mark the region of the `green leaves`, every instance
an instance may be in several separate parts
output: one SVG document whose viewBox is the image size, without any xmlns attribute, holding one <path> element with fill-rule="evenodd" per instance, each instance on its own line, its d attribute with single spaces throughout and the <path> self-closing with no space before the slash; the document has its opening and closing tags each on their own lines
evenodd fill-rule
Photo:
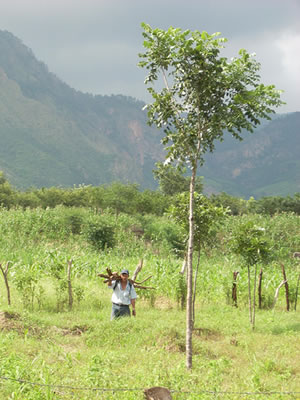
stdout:
<svg viewBox="0 0 300 400">
<path fill-rule="evenodd" d="M 239 56 L 229 61 L 220 55 L 220 49 L 227 40 L 219 37 L 219 33 L 209 34 L 205 32 L 185 30 L 171 27 L 165 31 L 157 28 L 153 30 L 148 24 L 142 23 L 143 32 L 145 53 L 139 55 L 142 60 L 138 65 L 149 70 L 144 83 L 152 85 L 156 81 L 162 78 L 165 88 L 158 92 L 151 86 L 150 92 L 153 98 L 153 103 L 147 106 L 150 124 L 156 124 L 159 128 L 164 127 L 165 137 L 164 143 L 171 161 L 178 160 L 188 163 L 194 163 L 196 159 L 203 163 L 203 154 L 214 149 L 214 141 L 222 139 L 224 129 L 229 131 L 240 140 L 242 128 L 252 132 L 254 127 L 260 123 L 260 119 L 267 118 L 270 113 L 274 112 L 274 107 L 281 105 L 280 92 L 275 90 L 273 85 L 265 86 L 259 82 L 260 78 L 258 74 L 260 66 L 253 56 L 244 49 L 240 49 Z M 197 151 L 199 140 L 201 144 L 200 151 Z"/>
<path fill-rule="evenodd" d="M 270 257 L 271 253 L 271 246 L 267 238 L 266 233 L 264 228 L 256 225 L 253 221 L 248 221 L 248 222 L 240 224 L 233 233 L 231 240 L 231 248 L 234 253 L 240 255 L 244 260 L 247 265 L 252 265 L 256 264 L 260 262 L 267 262 Z"/>
<path fill-rule="evenodd" d="M 202 246 L 210 243 L 215 234 L 215 229 L 221 221 L 225 218 L 228 213 L 228 209 L 226 209 L 221 206 L 215 206 L 208 198 L 201 194 L 195 192 L 194 197 L 194 234 L 196 247 L 200 246 L 200 242 Z M 170 206 L 167 212 L 169 216 L 179 224 L 187 236 L 189 228 L 188 218 L 189 212 L 189 193 L 182 193 L 177 195 L 174 202 Z"/>
<path fill-rule="evenodd" d="M 102 222 L 98 221 L 97 223 L 93 222 L 89 222 L 87 225 L 84 233 L 88 242 L 89 242 L 98 250 L 104 250 L 109 247 L 113 247 L 115 243 L 115 239 L 114 235 L 115 233 L 113 227 Z"/>
</svg>

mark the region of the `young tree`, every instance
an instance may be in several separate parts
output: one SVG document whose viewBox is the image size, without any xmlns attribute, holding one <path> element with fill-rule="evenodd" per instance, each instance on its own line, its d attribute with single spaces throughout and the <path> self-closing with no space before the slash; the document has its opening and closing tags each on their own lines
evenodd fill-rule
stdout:
<svg viewBox="0 0 300 400">
<path fill-rule="evenodd" d="M 248 222 L 240 224 L 232 235 L 231 242 L 233 252 L 239 255 L 243 258 L 248 271 L 248 289 L 249 311 L 249 318 L 253 331 L 255 327 L 255 302 L 257 270 L 257 264 L 261 262 L 265 262 L 269 260 L 271 255 L 271 247 L 266 236 L 264 228 L 255 225 L 253 221 L 248 221 Z M 250 270 L 252 266 L 254 270 L 253 297 L 251 293 L 251 277 Z"/>
<path fill-rule="evenodd" d="M 170 27 L 168 30 L 152 29 L 148 24 L 142 23 L 145 53 L 139 55 L 142 60 L 139 65 L 147 69 L 148 73 L 144 83 L 151 85 L 161 77 L 165 87 L 160 91 L 151 86 L 147 89 L 153 97 L 153 103 L 146 106 L 148 112 L 149 124 L 154 124 L 158 127 L 164 127 L 165 136 L 162 141 L 167 151 L 167 162 L 174 162 L 187 165 L 191 170 L 189 210 L 189 236 L 187 270 L 186 355 L 186 365 L 189 370 L 192 366 L 192 270 L 194 227 L 193 220 L 194 190 L 197 166 L 204 162 L 203 156 L 206 151 L 213 151 L 215 139 L 221 140 L 225 130 L 241 141 L 242 129 L 252 132 L 254 127 L 260 123 L 260 119 L 268 117 L 275 107 L 281 105 L 280 92 L 275 90 L 274 85 L 266 86 L 259 83 L 259 63 L 244 49 L 240 50 L 239 56 L 229 61 L 220 55 L 220 50 L 227 39 L 220 38 L 218 33 L 210 35 L 206 32 L 193 31 Z"/>
<path fill-rule="evenodd" d="M 195 192 L 194 195 L 194 249 L 198 251 L 198 259 L 194 279 L 194 283 L 192 307 L 192 324 L 195 325 L 195 302 L 197 277 L 199 268 L 201 251 L 207 245 L 211 246 L 216 235 L 216 230 L 221 221 L 229 214 L 229 209 L 214 205 L 210 200 L 202 194 Z M 188 193 L 182 193 L 177 195 L 167 212 L 179 225 L 182 229 L 188 240 L 189 232 L 189 225 L 188 221 L 189 211 L 189 198 Z"/>
</svg>

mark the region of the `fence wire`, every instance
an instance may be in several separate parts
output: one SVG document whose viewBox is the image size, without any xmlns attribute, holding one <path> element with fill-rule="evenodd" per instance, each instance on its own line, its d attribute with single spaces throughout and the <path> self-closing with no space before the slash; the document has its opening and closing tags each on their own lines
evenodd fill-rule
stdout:
<svg viewBox="0 0 300 400">
<path fill-rule="evenodd" d="M 20 379 L 3 376 L 0 376 L 0 380 L 12 381 L 17 382 L 23 384 L 28 384 L 34 386 L 45 387 L 55 389 L 64 389 L 80 391 L 88 391 L 111 392 L 131 392 L 144 391 L 146 388 L 111 388 L 89 387 L 76 387 L 68 385 L 58 385 L 46 384 Z M 264 395 L 268 396 L 277 395 L 290 395 L 288 396 L 300 395 L 300 391 L 281 391 L 247 392 L 225 391 L 212 391 L 208 390 L 192 391 L 169 389 L 170 393 L 193 394 L 209 394 L 217 396 L 218 395 L 240 395 L 247 396 Z"/>
</svg>

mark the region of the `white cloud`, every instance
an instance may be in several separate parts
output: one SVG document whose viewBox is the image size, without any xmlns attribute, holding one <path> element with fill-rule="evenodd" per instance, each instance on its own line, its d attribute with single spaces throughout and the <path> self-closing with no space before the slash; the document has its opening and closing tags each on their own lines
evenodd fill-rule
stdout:
<svg viewBox="0 0 300 400">
<path fill-rule="evenodd" d="M 278 47 L 282 54 L 281 64 L 285 71 L 286 75 L 298 85 L 298 88 L 300 88 L 300 33 L 284 32 L 280 36 L 275 42 L 276 46 Z"/>
</svg>

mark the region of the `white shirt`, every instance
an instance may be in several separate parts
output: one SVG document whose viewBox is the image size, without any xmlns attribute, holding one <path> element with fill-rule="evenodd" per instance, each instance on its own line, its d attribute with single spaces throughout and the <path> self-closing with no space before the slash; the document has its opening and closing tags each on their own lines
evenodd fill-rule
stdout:
<svg viewBox="0 0 300 400">
<path fill-rule="evenodd" d="M 136 293 L 133 285 L 129 285 L 129 282 L 127 282 L 127 287 L 123 290 L 121 286 L 121 282 L 118 282 L 115 289 L 113 291 L 111 302 L 117 304 L 130 305 L 132 299 L 136 299 L 137 298 L 137 294 Z M 112 285 L 107 288 L 113 289 L 116 281 L 112 281 Z"/>
</svg>

